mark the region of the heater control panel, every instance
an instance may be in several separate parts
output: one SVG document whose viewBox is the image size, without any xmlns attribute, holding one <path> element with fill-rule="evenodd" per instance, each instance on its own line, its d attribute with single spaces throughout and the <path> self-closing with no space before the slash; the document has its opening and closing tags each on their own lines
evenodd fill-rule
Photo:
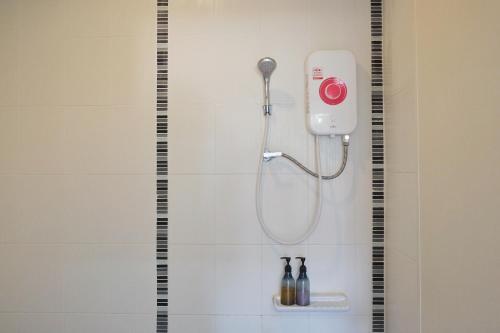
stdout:
<svg viewBox="0 0 500 333">
<path fill-rule="evenodd" d="M 309 55 L 306 62 L 307 98 L 307 119 L 310 132 L 315 135 L 338 135 L 349 134 L 355 129 L 357 122 L 357 98 L 356 75 L 356 64 L 354 56 L 351 52 L 343 50 L 337 51 L 317 51 Z"/>
</svg>

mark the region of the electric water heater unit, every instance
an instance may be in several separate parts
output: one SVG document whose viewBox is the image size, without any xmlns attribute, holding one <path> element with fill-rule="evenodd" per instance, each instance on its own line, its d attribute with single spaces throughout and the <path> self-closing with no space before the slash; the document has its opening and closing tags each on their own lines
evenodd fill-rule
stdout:
<svg viewBox="0 0 500 333">
<path fill-rule="evenodd" d="M 256 191 L 256 207 L 258 220 L 265 234 L 276 242 L 283 244 L 296 244 L 300 243 L 309 237 L 316 227 L 320 220 L 322 204 L 322 181 L 335 179 L 342 173 L 347 163 L 350 138 L 349 134 L 355 129 L 357 122 L 356 62 L 352 53 L 344 50 L 336 51 L 316 51 L 309 55 L 305 63 L 306 91 L 307 104 L 306 108 L 308 129 L 315 138 L 315 156 L 316 172 L 310 169 L 288 154 L 278 151 L 273 151 L 269 149 L 270 118 L 272 114 L 272 107 L 270 93 L 270 79 L 271 75 L 277 67 L 277 63 L 273 58 L 265 57 L 258 61 L 258 68 L 262 74 L 264 82 L 264 100 L 263 111 L 265 120 L 264 135 L 258 169 Z M 271 230 L 268 226 L 263 216 L 263 201 L 262 184 L 263 164 L 279 157 L 287 159 L 305 172 L 317 179 L 317 197 L 314 215 L 304 232 L 300 235 L 292 239 L 284 239 Z M 339 168 L 332 174 L 324 175 L 321 169 L 321 161 L 319 136 L 333 136 L 342 135 L 343 155 Z"/>
<path fill-rule="evenodd" d="M 309 55 L 306 62 L 305 70 L 307 86 L 307 114 L 308 128 L 313 135 L 342 135 L 351 133 L 355 129 L 357 122 L 357 100 L 356 77 L 356 65 L 354 57 L 352 53 L 348 51 L 317 51 Z"/>
</svg>

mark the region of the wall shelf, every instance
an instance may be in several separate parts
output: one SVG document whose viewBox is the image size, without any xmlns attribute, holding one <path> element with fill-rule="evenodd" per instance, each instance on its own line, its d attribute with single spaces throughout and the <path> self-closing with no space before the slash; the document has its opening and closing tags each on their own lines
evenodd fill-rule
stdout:
<svg viewBox="0 0 500 333">
<path fill-rule="evenodd" d="M 347 295 L 343 293 L 337 292 L 330 293 L 311 293 L 311 304 L 307 306 L 300 306 L 296 305 L 286 306 L 281 304 L 281 299 L 280 295 L 273 295 L 273 303 L 276 310 L 282 312 L 328 312 L 345 311 L 349 310 L 349 301 Z"/>
</svg>

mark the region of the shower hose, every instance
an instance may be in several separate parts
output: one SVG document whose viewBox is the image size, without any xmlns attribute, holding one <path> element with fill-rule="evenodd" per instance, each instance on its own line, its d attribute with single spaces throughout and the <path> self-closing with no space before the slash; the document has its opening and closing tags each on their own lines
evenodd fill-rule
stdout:
<svg viewBox="0 0 500 333">
<path fill-rule="evenodd" d="M 289 245 L 299 244 L 308 238 L 314 231 L 318 224 L 321 214 L 323 197 L 322 188 L 322 180 L 329 180 L 337 178 L 344 171 L 348 157 L 349 135 L 344 135 L 342 139 L 343 149 L 343 156 L 341 164 L 337 172 L 331 175 L 323 176 L 321 169 L 321 158 L 320 151 L 319 136 L 315 136 L 315 156 L 316 172 L 313 172 L 294 158 L 287 154 L 279 152 L 268 152 L 270 126 L 269 121 L 270 115 L 266 113 L 265 120 L 264 135 L 261 148 L 261 153 L 259 159 L 256 187 L 256 205 L 257 217 L 262 229 L 267 236 L 274 241 L 280 244 Z M 290 239 L 286 239 L 275 234 L 268 226 L 263 216 L 263 195 L 262 191 L 263 179 L 263 168 L 264 162 L 268 162 L 276 157 L 282 157 L 287 159 L 295 164 L 301 169 L 313 177 L 317 178 L 317 197 L 314 214 L 305 231 L 298 237 Z"/>
</svg>

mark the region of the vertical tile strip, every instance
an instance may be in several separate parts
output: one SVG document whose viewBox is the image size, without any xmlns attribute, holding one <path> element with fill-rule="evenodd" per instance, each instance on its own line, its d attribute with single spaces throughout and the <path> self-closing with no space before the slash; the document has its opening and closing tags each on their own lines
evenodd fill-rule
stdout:
<svg viewBox="0 0 500 333">
<path fill-rule="evenodd" d="M 383 84 L 383 0 L 371 0 L 371 56 L 372 120 L 372 202 L 373 206 L 372 217 L 372 328 L 372 332 L 375 333 L 385 332 L 385 282 L 384 277 L 385 269 L 384 246 L 384 113 Z"/>
<path fill-rule="evenodd" d="M 383 23 L 382 18 L 383 0 L 371 0 L 371 36 L 372 112 L 372 201 L 373 205 L 372 222 L 372 333 L 385 333 L 385 288 L 384 275 L 385 271 L 384 246 L 384 131 L 383 70 L 382 56 L 383 46 Z M 168 0 L 157 0 L 157 154 L 157 317 L 157 333 L 168 333 L 168 227 L 168 201 L 167 197 L 168 179 L 168 144 L 167 140 L 168 134 L 167 119 L 168 99 Z"/>
<path fill-rule="evenodd" d="M 156 170 L 157 176 L 156 184 L 157 190 L 157 219 L 156 223 L 157 231 L 157 245 L 156 249 L 157 271 L 157 314 L 156 333 L 164 333 L 168 332 L 168 213 L 168 200 L 167 196 L 168 182 L 168 144 L 167 140 L 168 134 L 167 119 L 168 98 L 168 0 L 157 0 L 157 80 L 156 127 L 157 140 L 156 144 L 157 160 L 157 166 Z"/>
</svg>

